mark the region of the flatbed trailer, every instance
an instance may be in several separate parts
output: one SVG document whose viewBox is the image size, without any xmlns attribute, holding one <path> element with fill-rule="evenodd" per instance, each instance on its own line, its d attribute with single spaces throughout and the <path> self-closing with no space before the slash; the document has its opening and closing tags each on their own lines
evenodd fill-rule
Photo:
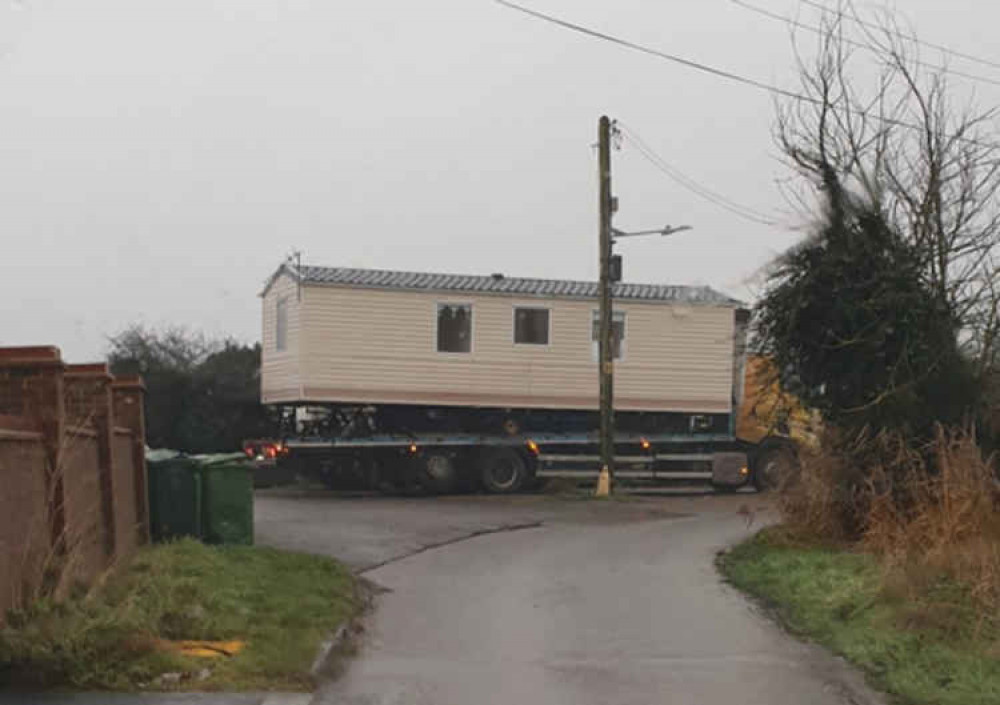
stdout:
<svg viewBox="0 0 1000 705">
<path fill-rule="evenodd" d="M 372 489 L 391 487 L 420 487 L 433 492 L 449 492 L 464 489 L 482 489 L 495 493 L 512 493 L 531 485 L 536 479 L 557 478 L 596 479 L 599 471 L 598 438 L 595 433 L 548 433 L 505 435 L 426 433 L 414 434 L 389 433 L 350 438 L 290 437 L 278 443 L 278 461 L 303 475 L 316 477 L 333 487 L 355 486 Z M 615 438 L 614 478 L 633 480 L 703 482 L 721 490 L 732 490 L 751 484 L 761 488 L 769 483 L 769 466 L 794 459 L 794 444 L 786 438 L 772 437 L 761 443 L 747 443 L 727 434 L 648 434 L 618 433 Z"/>
</svg>

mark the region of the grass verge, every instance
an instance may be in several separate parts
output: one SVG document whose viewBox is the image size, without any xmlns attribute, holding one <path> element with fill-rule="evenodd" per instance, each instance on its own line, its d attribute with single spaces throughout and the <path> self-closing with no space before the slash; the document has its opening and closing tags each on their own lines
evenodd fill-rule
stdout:
<svg viewBox="0 0 1000 705">
<path fill-rule="evenodd" d="M 772 610 L 789 631 L 814 639 L 865 670 L 874 684 L 913 705 L 983 705 L 1000 703 L 1000 629 L 995 621 L 977 609 L 959 585 L 946 579 L 928 582 L 919 594 L 887 583 L 875 557 L 834 548 L 821 548 L 790 544 L 783 540 L 779 529 L 769 529 L 718 557 L 718 568 L 730 583 L 755 597 Z"/>
<path fill-rule="evenodd" d="M 232 690 L 307 690 L 313 685 L 309 670 L 322 639 L 359 611 L 363 601 L 351 572 L 330 559 L 255 547 L 209 547 L 190 539 L 142 549 L 128 565 L 88 592 L 59 603 L 42 600 L 26 611 L 10 613 L 5 626 L 0 628 L 0 681 L 19 686 L 125 690 L 141 689 Z M 234 656 L 209 658 L 188 656 L 163 647 L 163 640 L 244 640 L 245 648 Z"/>
</svg>

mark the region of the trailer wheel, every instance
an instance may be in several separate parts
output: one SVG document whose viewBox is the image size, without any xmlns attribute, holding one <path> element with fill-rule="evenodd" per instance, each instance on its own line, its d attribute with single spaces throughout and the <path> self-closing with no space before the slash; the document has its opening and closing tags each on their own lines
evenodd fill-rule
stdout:
<svg viewBox="0 0 1000 705">
<path fill-rule="evenodd" d="M 784 486 L 792 479 L 799 469 L 799 464 L 794 452 L 789 448 L 782 445 L 773 445 L 762 449 L 757 455 L 754 465 L 753 479 L 758 491 L 765 491 L 779 489 Z"/>
<path fill-rule="evenodd" d="M 458 483 L 458 472 L 454 457 L 444 453 L 430 453 L 425 457 L 423 465 L 422 484 L 429 490 L 436 493 L 448 493 L 454 491 Z"/>
<path fill-rule="evenodd" d="M 490 450 L 483 454 L 481 462 L 481 480 L 484 487 L 488 492 L 498 494 L 507 494 L 515 492 L 522 486 L 526 479 L 528 474 L 527 466 L 522 456 L 514 450 L 507 448 L 500 448 Z"/>
</svg>

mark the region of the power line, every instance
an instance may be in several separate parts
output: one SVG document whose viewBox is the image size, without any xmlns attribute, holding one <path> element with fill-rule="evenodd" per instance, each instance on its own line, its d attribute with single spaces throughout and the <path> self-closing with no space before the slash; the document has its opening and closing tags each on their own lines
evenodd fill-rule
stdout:
<svg viewBox="0 0 1000 705">
<path fill-rule="evenodd" d="M 768 18 L 785 23 L 793 27 L 803 29 L 824 37 L 827 32 L 823 28 L 801 22 L 793 18 L 773 12 L 740 0 L 730 0 L 731 3 Z M 926 62 L 919 59 L 913 59 L 914 63 L 921 66 L 974 81 L 1000 86 L 1000 80 L 994 79 L 949 68 L 943 65 Z M 861 42 L 844 37 L 840 39 L 848 45 L 867 50 L 872 47 Z"/>
<path fill-rule="evenodd" d="M 557 18 L 505 0 L 493 0 L 498 4 L 577 32 L 617 44 L 636 51 L 654 56 L 723 78 L 783 96 L 819 105 L 818 99 L 747 77 L 648 47 Z"/>
<path fill-rule="evenodd" d="M 570 30 L 619 45 L 633 50 L 660 58 L 745 85 L 803 102 L 823 107 L 823 100 L 776 86 L 645 46 L 605 33 L 572 23 L 553 16 L 542 13 L 506 0 L 493 0 L 498 4 Z M 919 125 L 893 118 L 879 115 L 873 115 L 869 112 L 847 106 L 844 109 L 854 115 L 876 119 L 880 122 L 921 132 L 923 128 Z M 990 148 L 994 146 L 976 139 L 956 135 L 956 139 L 964 143 Z"/>
<path fill-rule="evenodd" d="M 753 210 L 732 201 L 691 179 L 682 173 L 672 168 L 657 155 L 638 145 L 633 143 L 639 153 L 657 169 L 683 188 L 699 196 L 705 200 L 735 215 L 759 224 L 771 226 L 780 225 L 777 221 L 760 214 Z"/>
<path fill-rule="evenodd" d="M 700 183 L 671 165 L 638 135 L 636 131 L 619 120 L 616 124 L 620 127 L 627 140 L 637 149 L 638 153 L 664 174 L 684 188 L 710 202 L 738 216 L 756 223 L 769 226 L 780 226 L 781 223 L 765 214 L 750 207 L 738 203 Z"/>
<path fill-rule="evenodd" d="M 994 68 L 1000 68 L 1000 62 L 982 58 L 956 50 L 947 46 L 923 40 L 916 39 L 897 31 L 888 30 L 899 38 L 911 40 L 918 44 L 935 49 L 956 57 Z M 840 10 L 821 3 L 810 0 L 799 0 L 799 2 L 819 10 L 836 14 L 840 18 L 849 20 L 859 25 L 880 31 L 886 31 L 885 27 L 872 22 L 867 22 L 855 16 L 848 15 Z"/>
</svg>

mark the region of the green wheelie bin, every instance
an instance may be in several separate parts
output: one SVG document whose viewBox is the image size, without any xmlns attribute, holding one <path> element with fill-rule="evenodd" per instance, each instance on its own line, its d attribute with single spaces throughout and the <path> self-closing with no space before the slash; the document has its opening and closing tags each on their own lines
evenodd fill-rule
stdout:
<svg viewBox="0 0 1000 705">
<path fill-rule="evenodd" d="M 253 469 L 247 463 L 229 462 L 203 465 L 201 469 L 202 487 L 202 537 L 207 544 L 232 544 L 253 545 Z"/>
<path fill-rule="evenodd" d="M 177 457 L 169 459 L 148 462 L 148 486 L 151 539 L 157 543 L 183 537 L 202 538 L 202 492 L 201 465 L 186 457 Z"/>
</svg>

